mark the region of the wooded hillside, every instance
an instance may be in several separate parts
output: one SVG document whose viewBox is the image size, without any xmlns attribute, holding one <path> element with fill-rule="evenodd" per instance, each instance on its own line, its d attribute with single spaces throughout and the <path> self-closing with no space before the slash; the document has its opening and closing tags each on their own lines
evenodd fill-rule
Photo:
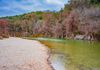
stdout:
<svg viewBox="0 0 100 70">
<path fill-rule="evenodd" d="M 4 17 L 0 19 L 7 19 L 9 24 L 9 28 L 8 32 L 9 30 L 9 35 L 12 36 L 24 37 L 26 36 L 37 37 L 41 36 L 44 37 L 61 38 L 69 39 L 70 38 L 74 39 L 78 37 L 76 36 L 79 35 L 84 36 L 80 39 L 96 40 L 100 40 L 100 1 L 98 0 L 70 0 L 68 4 L 65 5 L 65 8 L 58 12 L 52 12 L 48 11 L 40 12 L 42 11 L 34 12 L 30 13 L 16 16 L 10 17 Z"/>
</svg>

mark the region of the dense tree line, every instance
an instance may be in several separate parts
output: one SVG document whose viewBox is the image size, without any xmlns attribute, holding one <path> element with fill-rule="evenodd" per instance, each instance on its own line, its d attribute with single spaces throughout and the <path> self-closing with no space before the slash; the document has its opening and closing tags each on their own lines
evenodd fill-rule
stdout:
<svg viewBox="0 0 100 70">
<path fill-rule="evenodd" d="M 68 4 L 65 5 L 65 8 L 58 12 L 52 12 L 48 11 L 42 12 L 41 11 L 35 12 L 30 13 L 18 16 L 9 17 L 3 18 L 9 20 L 9 34 L 12 36 L 36 36 L 36 35 L 45 37 L 62 38 L 75 38 L 75 36 L 80 35 L 84 35 L 84 40 L 87 37 L 91 37 L 88 39 L 95 40 L 93 39 L 98 40 L 96 39 L 100 40 L 100 12 L 99 14 L 100 10 L 100 1 L 98 0 L 70 0 Z"/>
</svg>

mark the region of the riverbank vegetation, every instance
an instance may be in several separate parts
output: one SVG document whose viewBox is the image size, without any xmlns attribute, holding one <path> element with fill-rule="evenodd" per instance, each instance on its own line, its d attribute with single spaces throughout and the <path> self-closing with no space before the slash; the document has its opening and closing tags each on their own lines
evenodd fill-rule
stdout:
<svg viewBox="0 0 100 70">
<path fill-rule="evenodd" d="M 65 7 L 59 11 L 58 12 L 52 11 L 54 12 L 48 11 L 41 11 L 33 12 L 26 14 L 13 16 L 5 17 L 0 18 L 0 20 L 7 21 L 8 22 L 2 22 L 0 21 L 0 34 L 6 34 L 7 32 L 7 35 L 21 37 L 41 37 L 58 38 L 71 39 L 75 39 L 92 40 L 100 40 L 100 1 L 98 0 L 69 0 L 69 3 L 65 5 Z M 8 24 L 6 25 L 1 25 L 2 24 Z"/>
</svg>

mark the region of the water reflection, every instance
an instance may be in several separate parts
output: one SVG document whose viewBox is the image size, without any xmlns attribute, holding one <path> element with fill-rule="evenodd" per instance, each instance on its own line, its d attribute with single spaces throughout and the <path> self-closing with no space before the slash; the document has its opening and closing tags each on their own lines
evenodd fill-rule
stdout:
<svg viewBox="0 0 100 70">
<path fill-rule="evenodd" d="M 64 58 L 63 59 L 64 55 L 58 54 L 52 54 L 52 56 L 50 60 L 52 64 L 52 66 L 53 66 L 55 70 L 66 70 L 64 66 L 65 66 L 65 63 L 63 62 Z"/>
</svg>

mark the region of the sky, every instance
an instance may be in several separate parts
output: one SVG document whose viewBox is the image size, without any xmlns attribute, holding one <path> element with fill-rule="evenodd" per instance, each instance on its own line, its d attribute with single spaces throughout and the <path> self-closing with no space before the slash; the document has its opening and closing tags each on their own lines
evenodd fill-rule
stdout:
<svg viewBox="0 0 100 70">
<path fill-rule="evenodd" d="M 69 2 L 67 1 L 69 0 L 0 0 L 0 17 L 11 16 L 18 15 L 30 12 L 35 11 L 43 11 L 47 10 L 54 11 L 58 11 L 65 6 L 63 5 Z"/>
</svg>

